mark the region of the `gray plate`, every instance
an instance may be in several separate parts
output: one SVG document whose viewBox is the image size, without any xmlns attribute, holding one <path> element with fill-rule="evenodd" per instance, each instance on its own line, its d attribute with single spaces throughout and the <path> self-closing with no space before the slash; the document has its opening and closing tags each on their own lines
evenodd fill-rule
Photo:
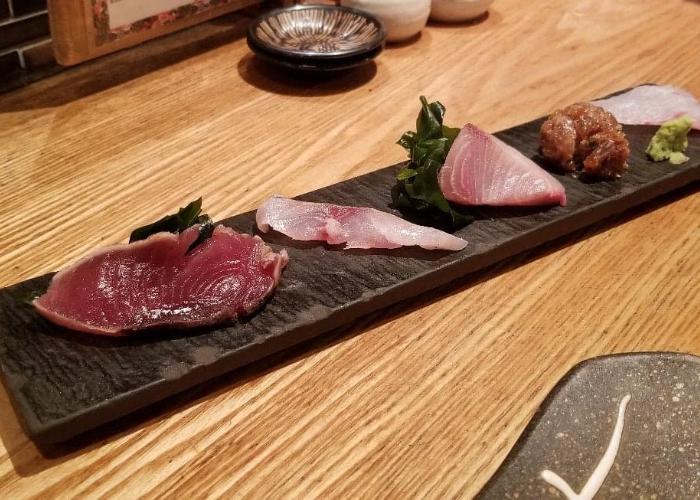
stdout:
<svg viewBox="0 0 700 500">
<path fill-rule="evenodd" d="M 683 499 L 700 498 L 700 357 L 675 353 L 638 353 L 607 356 L 587 360 L 574 367 L 558 384 L 542 405 L 500 468 L 479 494 L 478 499 L 544 499 L 565 497 L 539 477 L 542 470 L 549 469 L 558 474 L 578 493 L 605 452 L 616 422 L 619 402 L 625 394 L 632 395 L 627 408 L 621 442 L 615 462 L 595 499 L 627 499 L 634 498 Z"/>
</svg>

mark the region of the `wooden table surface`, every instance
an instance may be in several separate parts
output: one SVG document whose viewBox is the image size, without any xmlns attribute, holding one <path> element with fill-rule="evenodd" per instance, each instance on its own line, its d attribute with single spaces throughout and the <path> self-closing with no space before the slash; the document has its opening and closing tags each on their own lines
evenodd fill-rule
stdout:
<svg viewBox="0 0 700 500">
<path fill-rule="evenodd" d="M 72 496 L 130 496 L 373 497 L 472 497 L 497 468 L 549 390 L 578 361 L 605 353 L 657 350 L 700 353 L 700 196 L 694 187 L 446 289 L 383 311 L 341 332 L 236 373 L 121 422 L 54 457 L 44 457 L 22 433 L 3 388 L 0 393 L 0 496 L 6 498 Z M 240 38 L 161 68 L 125 75 L 106 73 L 95 79 L 75 70 L 0 97 L 0 216 L 5 225 L 0 254 L 0 286 L 62 268 L 95 246 L 125 241 L 132 227 L 154 219 L 201 195 L 214 219 L 253 209 L 270 194 L 296 195 L 400 161 L 404 152 L 393 142 L 414 123 L 420 94 L 443 101 L 451 124 L 472 121 L 493 132 L 541 116 L 554 108 L 645 82 L 672 83 L 700 95 L 700 4 L 696 1 L 595 0 L 524 2 L 517 0 L 496 0 L 486 20 L 468 25 L 430 25 L 415 42 L 387 48 L 374 65 L 347 76 L 306 82 L 260 68 Z"/>
</svg>

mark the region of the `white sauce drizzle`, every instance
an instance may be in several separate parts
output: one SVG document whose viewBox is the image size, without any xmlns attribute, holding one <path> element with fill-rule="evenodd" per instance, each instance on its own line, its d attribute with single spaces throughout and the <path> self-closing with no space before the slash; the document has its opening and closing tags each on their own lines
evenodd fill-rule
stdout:
<svg viewBox="0 0 700 500">
<path fill-rule="evenodd" d="M 623 429 L 626 407 L 632 396 L 628 394 L 621 400 L 618 412 L 617 420 L 607 449 L 597 466 L 579 494 L 575 493 L 565 480 L 555 473 L 549 470 L 542 471 L 541 476 L 545 481 L 559 490 L 566 496 L 568 500 L 592 500 L 599 490 L 611 469 L 616 457 L 619 447 Z"/>
</svg>

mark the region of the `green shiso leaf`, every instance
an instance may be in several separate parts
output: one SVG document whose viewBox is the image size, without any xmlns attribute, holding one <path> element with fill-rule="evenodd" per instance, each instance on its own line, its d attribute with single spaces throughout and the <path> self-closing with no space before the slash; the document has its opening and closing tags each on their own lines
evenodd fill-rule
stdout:
<svg viewBox="0 0 700 500">
<path fill-rule="evenodd" d="M 405 132 L 397 143 L 408 151 L 410 163 L 396 174 L 396 183 L 392 189 L 392 206 L 410 217 L 419 219 L 431 225 L 439 226 L 454 230 L 473 222 L 473 217 L 456 209 L 445 199 L 438 182 L 438 174 L 460 129 L 443 125 L 445 107 L 439 102 L 428 103 L 427 98 L 420 96 L 421 110 L 416 121 L 416 131 Z"/>
<path fill-rule="evenodd" d="M 129 243 L 143 240 L 154 234 L 161 232 L 179 233 L 196 224 L 201 225 L 199 235 L 197 239 L 188 249 L 188 253 L 211 236 L 213 232 L 214 226 L 213 222 L 207 214 L 202 214 L 202 197 L 179 209 L 177 213 L 168 215 L 153 223 L 138 228 L 133 231 L 130 236 Z"/>
</svg>

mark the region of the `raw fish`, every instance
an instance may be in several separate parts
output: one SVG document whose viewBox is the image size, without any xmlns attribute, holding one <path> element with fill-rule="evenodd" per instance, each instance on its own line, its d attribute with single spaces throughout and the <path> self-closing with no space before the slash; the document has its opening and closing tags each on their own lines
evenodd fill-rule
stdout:
<svg viewBox="0 0 700 500">
<path fill-rule="evenodd" d="M 688 115 L 694 120 L 693 128 L 700 129 L 700 103 L 691 93 L 676 87 L 663 85 L 643 85 L 619 95 L 593 102 L 593 104 L 600 106 L 613 114 L 618 122 L 625 124 L 644 124 L 659 125 L 668 120 L 684 115 Z"/>
<path fill-rule="evenodd" d="M 439 173 L 439 185 L 446 199 L 452 202 L 464 205 L 518 206 L 566 204 L 565 189 L 555 178 L 511 146 L 471 124 L 467 124 L 460 132 L 454 142 Z"/>
<path fill-rule="evenodd" d="M 187 253 L 190 246 L 199 236 L 199 227 L 194 226 L 179 234 L 160 232 L 138 242 L 99 249 L 54 276 L 46 293 L 32 302 L 39 313 L 54 323 L 76 330 L 103 335 L 119 335 L 129 332 L 157 327 L 198 327 L 232 320 L 239 316 L 250 314 L 257 310 L 278 284 L 281 272 L 288 260 L 286 252 L 274 253 L 260 238 L 238 233 L 224 226 L 217 226 L 211 237 Z"/>
<path fill-rule="evenodd" d="M 589 103 L 576 103 L 554 112 L 545 120 L 540 129 L 540 148 L 543 155 L 550 163 L 567 172 L 582 170 L 589 178 L 620 178 L 627 170 L 630 151 L 628 141 L 621 126 L 610 112 Z"/>
<path fill-rule="evenodd" d="M 256 213 L 257 228 L 266 233 L 272 228 L 295 240 L 308 241 L 325 241 L 332 245 L 346 243 L 345 248 L 385 248 L 390 249 L 406 246 L 418 246 L 430 250 L 438 249 L 455 251 L 463 249 L 467 244 L 465 240 L 433 228 L 413 224 L 397 216 L 371 208 L 355 207 L 299 201 L 278 196 L 274 196 L 265 201 Z"/>
</svg>

